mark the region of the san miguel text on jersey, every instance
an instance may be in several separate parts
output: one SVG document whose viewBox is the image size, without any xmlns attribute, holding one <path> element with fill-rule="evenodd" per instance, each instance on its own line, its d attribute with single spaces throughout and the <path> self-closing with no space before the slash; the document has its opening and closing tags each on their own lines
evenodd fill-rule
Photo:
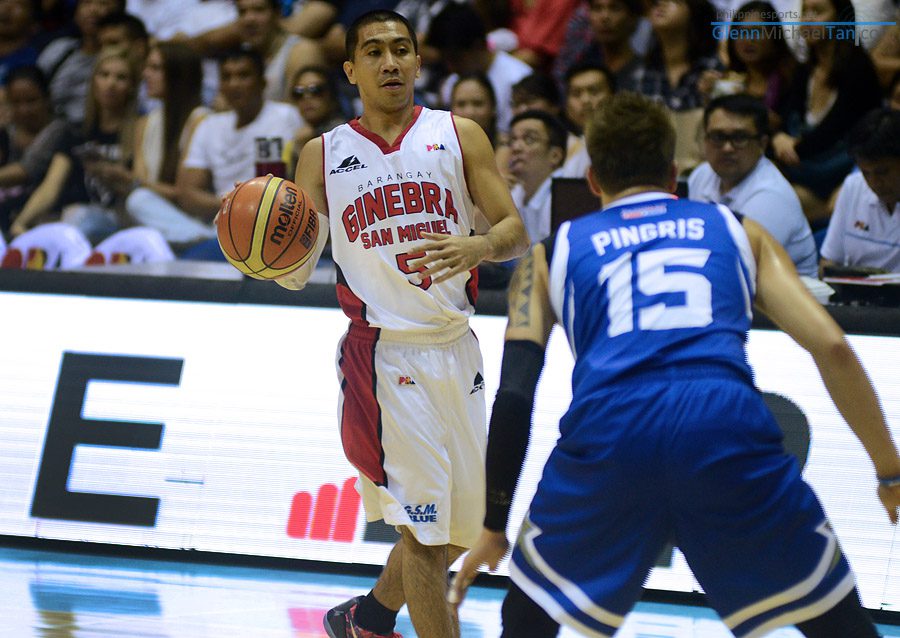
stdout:
<svg viewBox="0 0 900 638">
<path fill-rule="evenodd" d="M 360 195 L 342 211 L 341 219 L 347 239 L 351 244 L 359 240 L 365 250 L 377 246 L 398 244 L 421 239 L 424 232 L 449 234 L 447 219 L 451 220 L 455 225 L 459 225 L 459 214 L 455 205 L 452 192 L 431 181 L 432 172 L 408 171 L 400 173 L 378 177 L 358 186 Z M 405 215 L 414 215 L 406 225 L 386 227 L 379 222 Z"/>
</svg>

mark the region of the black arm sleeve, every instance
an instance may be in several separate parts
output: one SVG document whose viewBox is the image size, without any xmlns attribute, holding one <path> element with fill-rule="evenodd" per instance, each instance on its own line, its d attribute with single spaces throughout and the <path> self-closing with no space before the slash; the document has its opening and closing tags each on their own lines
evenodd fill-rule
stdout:
<svg viewBox="0 0 900 638">
<path fill-rule="evenodd" d="M 486 471 L 486 511 L 484 527 L 496 531 L 505 531 L 516 485 L 526 456 L 530 433 L 532 412 L 537 384 L 544 361 L 544 348 L 534 342 L 525 340 L 513 340 L 505 343 L 501 369 L 500 385 L 492 409 L 487 448 Z"/>
</svg>

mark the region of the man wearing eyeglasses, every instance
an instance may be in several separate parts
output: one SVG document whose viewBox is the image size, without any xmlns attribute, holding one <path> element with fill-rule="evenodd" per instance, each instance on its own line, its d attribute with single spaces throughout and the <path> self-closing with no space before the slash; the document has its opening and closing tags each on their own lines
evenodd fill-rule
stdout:
<svg viewBox="0 0 900 638">
<path fill-rule="evenodd" d="M 721 203 L 759 223 L 786 249 L 800 275 L 817 277 L 817 251 L 810 227 L 803 213 L 799 199 L 790 184 L 773 163 L 763 155 L 769 141 L 767 109 L 761 101 L 747 94 L 721 96 L 709 102 L 704 112 L 704 148 L 706 160 L 691 173 L 688 182 L 689 199 L 707 202 Z"/>
</svg>

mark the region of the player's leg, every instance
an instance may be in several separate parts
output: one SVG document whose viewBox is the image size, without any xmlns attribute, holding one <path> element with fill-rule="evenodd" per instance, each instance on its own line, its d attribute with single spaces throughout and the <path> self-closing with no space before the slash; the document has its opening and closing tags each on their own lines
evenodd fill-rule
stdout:
<svg viewBox="0 0 900 638">
<path fill-rule="evenodd" d="M 521 638 L 525 636 L 532 638 L 555 638 L 558 634 L 560 626 L 538 605 L 513 583 L 510 583 L 510 588 L 503 602 L 501 612 L 503 629 L 501 638 Z"/>
<path fill-rule="evenodd" d="M 879 638 L 871 619 L 860 603 L 858 592 L 854 587 L 854 590 L 828 611 L 817 617 L 797 624 L 796 628 L 808 638 L 845 638 L 851 636 L 855 638 Z"/>
<path fill-rule="evenodd" d="M 446 601 L 447 579 L 448 548 L 444 545 L 431 546 L 420 543 L 408 528 L 402 528 L 402 572 L 403 588 L 410 617 L 418 635 L 439 638 L 459 637 L 459 630 L 449 606 Z"/>
<path fill-rule="evenodd" d="M 801 478 L 795 459 L 783 451 L 780 429 L 755 389 L 745 382 L 723 378 L 715 380 L 673 380 L 666 398 L 671 413 L 687 415 L 684 422 L 674 423 L 668 465 L 672 468 L 677 542 L 712 605 L 735 636 L 760 635 L 786 625 L 801 623 L 826 613 L 854 590 L 854 577 L 822 509 L 810 487 Z"/>
</svg>

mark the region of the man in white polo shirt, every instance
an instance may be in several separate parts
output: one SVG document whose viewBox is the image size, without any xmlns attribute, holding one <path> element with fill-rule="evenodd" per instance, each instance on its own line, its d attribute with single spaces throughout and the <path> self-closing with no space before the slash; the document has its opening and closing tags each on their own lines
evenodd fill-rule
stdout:
<svg viewBox="0 0 900 638">
<path fill-rule="evenodd" d="M 709 102 L 704 113 L 704 142 L 706 161 L 692 172 L 688 181 L 688 195 L 690 199 L 723 204 L 759 223 L 786 249 L 800 275 L 817 277 L 817 258 L 815 242 L 795 191 L 773 163 L 763 156 L 768 143 L 768 113 L 764 104 L 754 97 L 739 94 L 719 97 Z"/>
<path fill-rule="evenodd" d="M 878 109 L 865 116 L 850 133 L 849 149 L 860 170 L 852 173 L 846 178 L 841 188 L 822 248 L 821 268 L 832 265 L 879 270 L 885 272 L 900 273 L 900 111 Z"/>
</svg>

